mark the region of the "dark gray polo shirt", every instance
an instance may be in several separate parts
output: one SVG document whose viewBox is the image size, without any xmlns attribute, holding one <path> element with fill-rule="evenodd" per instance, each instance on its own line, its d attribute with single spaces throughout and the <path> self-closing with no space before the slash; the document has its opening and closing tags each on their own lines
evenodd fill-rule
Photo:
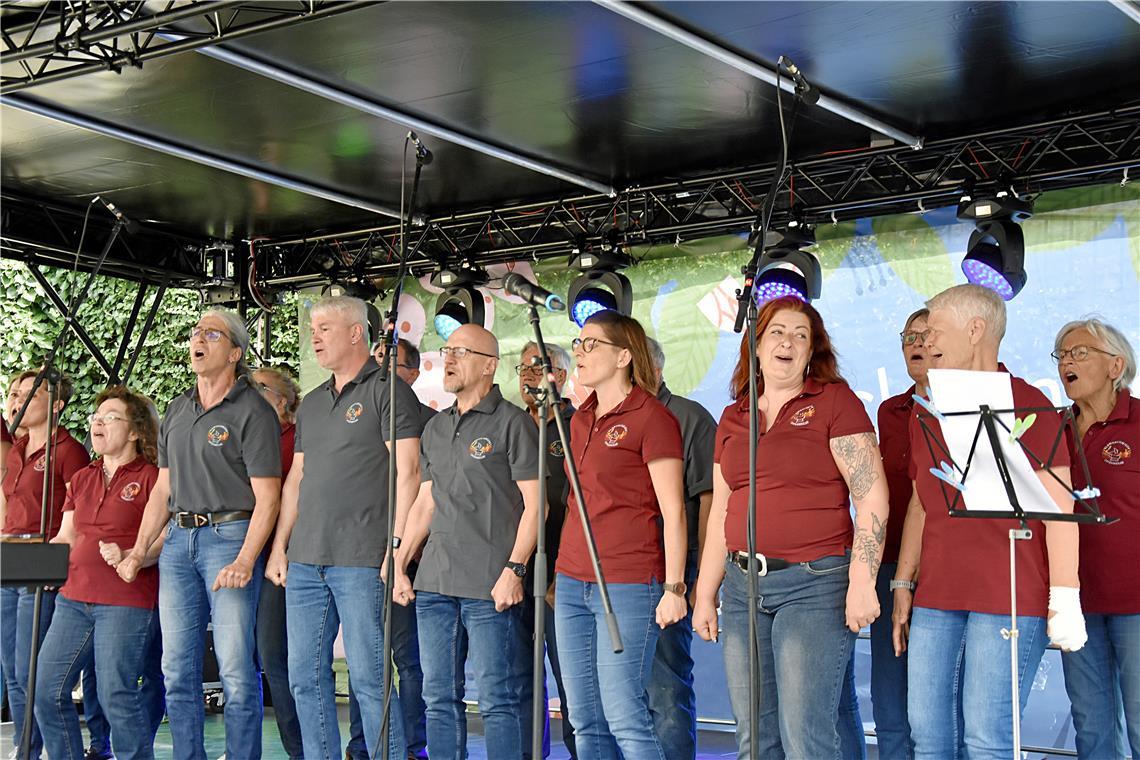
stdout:
<svg viewBox="0 0 1140 760">
<path fill-rule="evenodd" d="M 688 547 L 691 552 L 697 550 L 699 537 L 699 498 L 701 494 L 713 491 L 713 473 L 715 441 L 717 426 L 713 417 L 701 404 L 683 397 L 673 395 L 663 382 L 657 394 L 658 398 L 677 419 L 682 432 L 685 506 L 688 536 Z"/>
<path fill-rule="evenodd" d="M 549 568 L 553 569 L 557 556 L 562 529 L 565 522 L 570 486 L 565 467 L 565 456 L 555 420 L 547 419 L 547 462 L 548 472 L 547 489 L 548 513 L 546 537 Z M 570 434 L 570 421 L 576 409 L 566 401 L 560 411 L 567 433 Z"/>
<path fill-rule="evenodd" d="M 461 416 L 455 405 L 431 418 L 421 440 L 421 468 L 423 481 L 430 481 L 435 505 L 429 536 L 416 576 L 415 590 L 466 598 L 491 600 L 491 590 L 501 575 L 513 547 L 524 506 L 516 481 L 538 479 L 537 426 L 525 411 L 504 399 L 497 385 L 473 408 Z"/>
<path fill-rule="evenodd" d="M 251 477 L 279 477 L 281 472 L 280 429 L 276 413 L 243 375 L 219 404 L 205 411 L 200 404 L 196 386 L 172 400 L 160 427 L 158 442 L 158 467 L 169 468 L 171 494 L 168 508 L 173 512 L 184 511 L 202 514 L 213 512 L 254 509 L 255 497 L 250 482 Z"/>
<path fill-rule="evenodd" d="M 308 564 L 380 568 L 385 553 L 388 501 L 389 385 L 380 378 L 379 366 L 369 357 L 355 378 L 337 394 L 333 377 L 306 395 L 297 412 L 294 451 L 304 454 L 303 473 L 300 485 L 298 518 L 290 538 L 288 560 Z M 418 438 L 421 432 L 419 403 L 409 386 L 396 378 L 396 440 Z"/>
<path fill-rule="evenodd" d="M 437 414 L 437 410 L 425 404 L 421 403 L 419 405 L 419 413 L 421 425 L 421 428 L 426 428 L 427 422 Z"/>
</svg>

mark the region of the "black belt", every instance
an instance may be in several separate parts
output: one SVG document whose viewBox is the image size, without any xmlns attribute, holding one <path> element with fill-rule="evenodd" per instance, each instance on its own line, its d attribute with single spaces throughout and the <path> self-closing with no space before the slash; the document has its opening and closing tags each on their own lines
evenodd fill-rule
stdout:
<svg viewBox="0 0 1140 760">
<path fill-rule="evenodd" d="M 799 564 L 781 559 L 770 557 L 757 553 L 756 560 L 759 576 L 764 576 L 771 572 L 781 570 Z M 729 560 L 743 571 L 748 572 L 749 561 L 747 552 L 730 552 L 728 556 Z"/>
<path fill-rule="evenodd" d="M 252 519 L 253 511 L 234 510 L 236 511 L 222 511 L 203 514 L 188 512 L 177 512 L 172 514 L 171 520 L 178 528 L 198 528 L 210 525 L 216 525 L 233 521 Z"/>
</svg>

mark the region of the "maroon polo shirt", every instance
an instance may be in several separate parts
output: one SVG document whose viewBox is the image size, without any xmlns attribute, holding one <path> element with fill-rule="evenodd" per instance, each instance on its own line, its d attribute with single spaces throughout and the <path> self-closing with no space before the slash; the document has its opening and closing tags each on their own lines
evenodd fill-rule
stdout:
<svg viewBox="0 0 1140 760">
<path fill-rule="evenodd" d="M 294 455 L 295 427 L 295 423 L 283 423 L 282 427 L 280 440 L 281 460 L 281 480 L 283 484 L 287 477 L 292 464 Z"/>
<path fill-rule="evenodd" d="M 1118 393 L 1116 404 L 1105 421 L 1093 423 L 1083 436 L 1082 444 L 1092 484 L 1102 491 L 1098 503 L 1102 513 L 1120 520 L 1112 525 L 1081 524 L 1080 529 L 1080 574 L 1082 607 L 1086 612 L 1100 614 L 1140 614 L 1140 564 L 1135 556 L 1140 542 L 1140 402 L 1125 389 Z M 1073 465 L 1074 487 L 1079 490 L 1087 486 L 1082 468 Z M 1069 447 L 1075 460 L 1070 430 Z"/>
<path fill-rule="evenodd" d="M 126 552 L 134 545 L 147 500 L 157 478 L 158 468 L 139 456 L 117 469 L 109 484 L 105 486 L 100 458 L 73 475 L 65 510 L 74 510 L 73 523 L 75 538 L 70 551 L 68 579 L 60 592 L 67 598 L 77 602 L 147 608 L 155 607 L 158 591 L 158 568 L 154 566 L 140 570 L 134 583 L 128 584 L 119 577 L 115 569 L 105 562 L 100 553 L 99 542 L 115 543 Z"/>
<path fill-rule="evenodd" d="M 756 549 L 761 554 L 797 563 L 845 553 L 852 543 L 853 530 L 847 485 L 834 460 L 829 441 L 848 435 L 873 432 L 873 426 L 861 402 L 845 382 L 822 384 L 809 377 L 801 393 L 782 406 L 771 429 L 761 433 L 757 446 L 757 504 Z M 748 400 L 746 396 L 724 409 L 718 428 L 714 457 L 731 491 L 725 525 L 726 547 L 731 551 L 747 551 L 748 469 Z M 767 425 L 761 412 L 759 426 L 762 432 Z"/>
<path fill-rule="evenodd" d="M 914 605 L 927 608 L 1008 615 L 1010 611 L 1009 531 L 1019 527 L 1018 520 L 974 517 L 953 517 L 948 513 L 947 496 L 953 501 L 956 491 L 931 474 L 930 469 L 937 466 L 920 423 L 920 418 L 929 428 L 937 443 L 932 443 L 936 452 L 947 447 L 937 421 L 925 411 L 918 411 L 910 421 L 911 470 L 925 513 L 921 560 Z M 1045 539 L 1045 524 L 1031 520 L 1032 539 L 1016 542 L 1018 614 L 1039 617 L 1047 616 L 1049 576 Z M 1055 415 L 1037 413 L 1036 423 L 1020 437 L 1023 445 L 1043 460 L 1047 458 L 1059 431 L 1060 421 Z M 1042 392 L 1019 378 L 1011 376 L 1013 403 L 1016 408 L 1046 407 L 1053 406 Z M 1068 467 L 1070 460 L 1066 447 L 1059 446 L 1053 461 L 1054 467 Z M 1031 467 L 1040 469 L 1030 458 Z"/>
<path fill-rule="evenodd" d="M 903 526 L 913 485 L 909 472 L 910 452 L 909 425 L 913 412 L 915 387 L 913 384 L 907 391 L 887 399 L 878 408 L 877 416 L 880 451 L 889 492 L 889 517 L 887 525 L 887 533 L 882 563 L 897 563 L 899 554 Z"/>
<path fill-rule="evenodd" d="M 571 446 L 600 559 L 606 580 L 615 583 L 647 583 L 654 579 L 665 582 L 665 565 L 660 508 L 648 468 L 648 463 L 661 459 L 683 459 L 682 438 L 678 422 L 662 403 L 637 386 L 617 407 L 596 418 L 597 396 L 593 393 L 571 418 Z M 555 571 L 582 581 L 595 581 L 587 550 L 575 497 L 571 492 Z"/>
<path fill-rule="evenodd" d="M 41 534 L 41 512 L 44 478 L 45 459 L 43 447 L 25 457 L 29 437 L 25 434 L 14 442 L 8 454 L 6 475 L 3 482 L 3 489 L 7 502 L 6 518 L 2 533 L 9 535 Z M 86 449 L 63 428 L 57 428 L 54 437 L 55 443 L 53 468 L 54 474 L 53 500 L 49 510 L 46 534 L 54 537 L 60 526 L 62 509 L 66 496 L 66 486 L 77 471 L 87 465 L 90 459 Z"/>
</svg>

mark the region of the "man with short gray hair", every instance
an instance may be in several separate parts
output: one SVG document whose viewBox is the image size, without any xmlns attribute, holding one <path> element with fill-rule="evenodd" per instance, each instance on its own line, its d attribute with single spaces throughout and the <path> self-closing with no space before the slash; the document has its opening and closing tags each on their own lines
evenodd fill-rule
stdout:
<svg viewBox="0 0 1140 760">
<path fill-rule="evenodd" d="M 685 617 L 664 629 L 658 641 L 647 690 L 654 726 L 666 758 L 694 758 L 696 753 L 696 700 L 693 677 L 694 662 L 691 655 L 692 633 L 692 610 L 689 606 Z M 699 558 L 711 504 L 713 481 L 713 457 L 717 425 L 711 414 L 699 403 L 672 393 L 664 382 L 665 353 L 658 340 L 647 338 L 658 381 L 657 397 L 676 418 L 682 430 L 685 500 L 688 542 L 685 585 L 693 589 L 699 567 Z"/>
<path fill-rule="evenodd" d="M 310 317 L 311 343 L 319 364 L 332 373 L 328 380 L 306 395 L 296 415 L 294 460 L 282 492 L 282 511 L 266 573 L 271 581 L 286 588 L 290 683 L 298 707 L 305 758 L 341 758 L 332 666 L 333 643 L 340 627 L 355 694 L 360 704 L 366 748 L 376 757 L 384 706 L 382 645 L 384 598 L 383 568 L 387 560 L 387 521 L 392 509 L 398 536 L 418 487 L 420 426 L 414 393 L 398 376 L 381 381 L 379 367 L 370 356 L 366 305 L 360 299 L 345 296 L 323 299 L 313 307 Z M 392 758 L 405 758 L 407 753 L 400 699 L 393 693 L 390 707 L 388 744 Z M 396 383 L 396 441 L 388 441 L 390 383 Z M 388 504 L 387 472 L 391 455 L 397 462 L 396 505 Z"/>
</svg>

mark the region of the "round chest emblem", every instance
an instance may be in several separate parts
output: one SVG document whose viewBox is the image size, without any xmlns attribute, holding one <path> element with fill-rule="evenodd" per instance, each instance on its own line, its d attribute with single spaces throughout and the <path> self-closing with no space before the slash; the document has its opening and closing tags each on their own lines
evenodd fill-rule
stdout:
<svg viewBox="0 0 1140 760">
<path fill-rule="evenodd" d="M 551 456 L 558 458 L 564 458 L 564 449 L 561 440 L 553 440 L 548 446 L 548 451 Z"/>
<path fill-rule="evenodd" d="M 345 415 L 345 419 L 347 423 L 352 424 L 357 422 L 360 418 L 364 409 L 360 402 L 355 402 L 347 408 Z"/>
<path fill-rule="evenodd" d="M 792 416 L 789 423 L 794 426 L 807 426 L 814 415 L 815 412 L 814 405 L 810 405 L 796 411 Z"/>
<path fill-rule="evenodd" d="M 217 447 L 221 447 L 229 438 L 229 432 L 227 427 L 223 425 L 213 425 L 207 432 L 207 443 L 212 446 Z"/>
<path fill-rule="evenodd" d="M 493 444 L 487 437 L 479 437 L 471 442 L 469 446 L 469 453 L 471 457 L 477 460 L 482 460 L 493 451 Z"/>
<path fill-rule="evenodd" d="M 44 472 L 46 464 L 46 457 L 42 455 L 34 462 L 33 467 L 36 472 Z"/>
<path fill-rule="evenodd" d="M 124 486 L 120 493 L 120 499 L 123 501 L 133 501 L 141 491 L 141 485 L 137 482 L 132 482 Z"/>
<path fill-rule="evenodd" d="M 617 424 L 607 430 L 604 441 L 605 445 L 612 448 L 618 446 L 621 441 L 628 435 L 628 428 L 623 424 Z"/>
<path fill-rule="evenodd" d="M 1103 461 L 1107 464 L 1115 466 L 1121 466 L 1132 456 L 1132 450 L 1129 444 L 1123 441 L 1118 441 L 1109 442 L 1102 450 L 1102 455 Z"/>
</svg>

